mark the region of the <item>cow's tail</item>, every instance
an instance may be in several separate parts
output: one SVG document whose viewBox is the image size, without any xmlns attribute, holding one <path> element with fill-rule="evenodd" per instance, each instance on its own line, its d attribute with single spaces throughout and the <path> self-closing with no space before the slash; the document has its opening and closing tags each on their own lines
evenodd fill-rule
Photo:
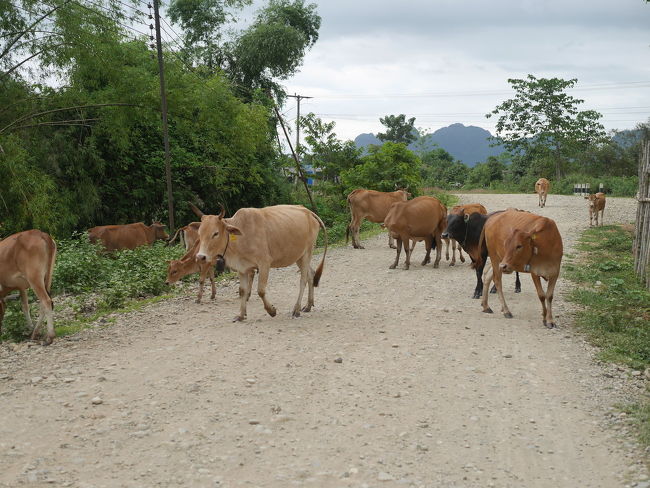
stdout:
<svg viewBox="0 0 650 488">
<path fill-rule="evenodd" d="M 346 228 L 346 242 L 345 240 L 346 245 L 346 247 L 349 241 L 349 237 L 351 229 L 352 221 L 351 197 L 358 191 L 354 190 L 348 195 L 346 200 L 348 205 L 349 211 L 350 209 L 351 220 L 347 227 Z"/>
<path fill-rule="evenodd" d="M 167 243 L 168 246 L 172 244 L 176 239 L 178 237 L 179 233 L 185 229 L 185 227 L 180 227 L 176 232 L 173 237 L 168 240 Z M 181 242 L 182 240 L 182 235 L 181 237 Z"/>
<path fill-rule="evenodd" d="M 325 258 L 326 256 L 328 243 L 327 232 L 325 225 L 318 215 L 313 212 L 311 212 L 313 216 L 318 222 L 324 233 L 324 249 L 322 258 L 320 263 L 314 275 L 313 282 L 313 286 L 316 287 L 318 286 L 324 267 Z"/>
<path fill-rule="evenodd" d="M 44 238 L 45 243 L 48 251 L 48 255 L 50 259 L 48 266 L 47 272 L 45 276 L 45 283 L 46 291 L 51 298 L 50 294 L 53 277 L 54 268 L 56 259 L 57 251 L 57 246 L 54 240 L 47 234 L 47 238 Z"/>
<path fill-rule="evenodd" d="M 480 269 L 484 265 L 483 260 L 483 250 L 486 246 L 485 237 L 485 224 L 481 231 L 477 247 L 478 249 L 476 261 L 472 263 L 471 268 L 474 269 Z"/>
</svg>

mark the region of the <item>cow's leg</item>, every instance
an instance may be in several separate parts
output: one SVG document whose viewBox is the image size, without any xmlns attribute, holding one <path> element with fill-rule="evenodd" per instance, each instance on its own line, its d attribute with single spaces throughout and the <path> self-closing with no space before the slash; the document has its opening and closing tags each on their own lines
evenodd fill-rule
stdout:
<svg viewBox="0 0 650 488">
<path fill-rule="evenodd" d="M 445 245 L 445 257 L 446 261 L 449 261 L 450 257 L 449 256 L 449 250 L 451 238 L 446 238 L 441 240 L 443 240 L 444 241 Z"/>
<path fill-rule="evenodd" d="M 486 271 L 484 275 L 481 269 L 483 285 L 482 296 L 482 303 L 483 312 L 488 313 L 493 313 L 492 309 L 489 306 L 488 300 L 489 298 L 489 286 L 493 279 L 493 270 L 492 266 Z M 477 276 L 479 271 L 477 267 Z"/>
<path fill-rule="evenodd" d="M 388 268 L 390 269 L 394 269 L 397 267 L 402 247 L 402 240 L 398 236 L 397 241 L 397 246 L 396 257 L 394 263 Z M 408 246 L 408 242 L 407 241 L 406 246 Z"/>
<path fill-rule="evenodd" d="M 437 268 L 439 267 L 439 263 L 441 259 L 442 249 L 442 241 L 441 234 L 437 233 L 433 235 L 433 239 L 435 240 L 436 254 L 436 258 L 433 265 L 433 268 Z"/>
<path fill-rule="evenodd" d="M 534 273 L 531 273 L 531 277 L 535 286 L 537 293 L 538 298 L 540 301 L 542 308 L 542 316 L 543 322 L 546 327 L 547 324 L 547 311 L 546 298 L 546 294 L 543 289 L 543 287 L 541 283 L 540 276 Z"/>
<path fill-rule="evenodd" d="M 214 267 L 212 266 L 211 265 L 208 275 L 211 285 L 211 300 L 214 300 L 216 295 L 216 289 L 215 280 Z"/>
<path fill-rule="evenodd" d="M 202 298 L 204 289 L 204 285 L 207 273 L 207 266 L 203 266 L 200 268 L 199 283 L 199 289 L 196 301 L 196 303 L 201 303 Z"/>
<path fill-rule="evenodd" d="M 456 260 L 456 244 L 454 239 L 448 238 L 446 243 L 447 257 L 446 259 L 449 260 L 448 254 L 448 250 L 451 245 L 452 253 L 452 257 L 449 266 L 455 266 Z"/>
<path fill-rule="evenodd" d="M 266 286 L 267 286 L 270 269 L 267 265 L 259 266 L 258 285 L 258 295 L 262 300 L 264 304 L 265 309 L 270 316 L 273 317 L 275 316 L 277 312 L 274 306 L 267 300 L 266 295 Z M 302 275 L 301 280 L 302 282 Z"/>
<path fill-rule="evenodd" d="M 454 242 L 459 254 L 459 258 L 462 263 L 465 263 L 465 259 L 462 252 L 462 248 L 460 244 L 456 241 L 454 239 Z"/>
<path fill-rule="evenodd" d="M 472 297 L 473 299 L 477 299 L 481 297 L 482 293 L 483 285 L 482 275 L 484 266 L 479 267 L 477 266 L 475 270 L 476 272 L 477 279 L 477 283 Z"/>
<path fill-rule="evenodd" d="M 409 241 L 408 238 L 402 241 L 406 244 L 404 245 L 405 257 L 405 265 L 404 269 L 409 271 L 410 265 L 411 249 L 409 245 Z"/>
<path fill-rule="evenodd" d="M 47 332 L 45 345 L 48 345 L 52 343 L 55 336 L 53 316 L 53 301 L 45 286 L 44 277 L 40 276 L 41 277 L 32 277 L 32 279 L 28 279 L 31 285 L 33 290 L 39 301 L 40 314 L 37 326 L 33 330 L 31 338 L 34 340 L 43 321 L 46 319 L 47 323 Z"/>
<path fill-rule="evenodd" d="M 600 220 L 600 224 L 601 226 L 603 225 L 604 215 L 604 207 L 601 212 Z"/>
<path fill-rule="evenodd" d="M 502 310 L 504 317 L 509 318 L 513 317 L 506 303 L 503 291 L 502 280 L 502 273 L 500 267 L 493 263 L 492 271 L 495 284 L 497 288 L 497 293 L 501 302 Z"/>
<path fill-rule="evenodd" d="M 307 284 L 308 288 L 308 302 L 306 306 L 301 310 L 304 312 L 310 312 L 312 307 L 314 306 L 314 285 L 313 281 L 315 273 L 313 269 L 310 264 L 311 256 L 308 265 L 307 263 L 309 272 Z"/>
<path fill-rule="evenodd" d="M 233 321 L 244 321 L 246 318 L 246 303 L 251 292 L 252 283 L 252 279 L 250 279 L 250 273 L 246 272 L 239 272 L 239 278 L 240 284 L 239 288 L 240 302 L 240 314 L 233 319 Z"/>
<path fill-rule="evenodd" d="M 432 238 L 429 236 L 425 238 L 425 244 L 426 254 L 424 259 L 422 263 L 422 266 L 424 266 L 429 263 L 430 263 L 431 259 L 430 257 L 432 246 Z"/>
<path fill-rule="evenodd" d="M 360 242 L 360 229 L 361 223 L 364 217 L 360 215 L 353 215 L 352 220 L 350 226 L 352 237 L 352 244 L 355 249 L 364 249 Z"/>
<path fill-rule="evenodd" d="M 28 329 L 32 335 L 32 339 L 34 338 L 37 331 L 32 320 L 29 307 L 27 290 L 20 289 L 20 294 L 22 310 L 25 317 L 26 323 Z"/>
<path fill-rule="evenodd" d="M 393 236 L 392 236 L 389 231 L 389 248 L 393 249 L 397 248 L 396 247 L 394 243 L 394 239 Z"/>
<path fill-rule="evenodd" d="M 311 274 L 312 278 L 314 273 L 310 273 L 310 264 L 311 258 L 310 253 L 305 253 L 297 262 L 300 272 L 300 278 L 299 291 L 298 298 L 293 310 L 292 315 L 295 318 L 300 316 L 301 310 L 301 305 L 305 287 L 308 283 Z"/>
<path fill-rule="evenodd" d="M 520 293 L 521 291 L 521 284 L 520 279 L 519 272 L 515 272 L 516 279 L 515 284 L 515 293 Z"/>
</svg>

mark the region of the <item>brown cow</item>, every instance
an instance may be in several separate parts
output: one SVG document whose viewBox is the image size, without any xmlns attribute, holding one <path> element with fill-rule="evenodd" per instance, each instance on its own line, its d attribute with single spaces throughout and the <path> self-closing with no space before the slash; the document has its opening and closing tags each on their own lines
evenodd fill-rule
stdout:
<svg viewBox="0 0 650 488">
<path fill-rule="evenodd" d="M 588 200 L 589 210 L 590 226 L 593 226 L 593 221 L 595 218 L 595 225 L 598 226 L 598 211 L 601 215 L 600 225 L 603 225 L 604 210 L 606 202 L 606 198 L 605 193 L 599 192 L 595 194 L 590 194 L 584 198 Z"/>
<path fill-rule="evenodd" d="M 147 226 L 141 222 L 123 225 L 116 225 L 98 226 L 88 230 L 89 238 L 92 243 L 96 243 L 101 242 L 106 251 L 111 251 L 127 249 L 134 249 L 140 246 L 147 245 L 151 245 L 157 240 L 167 240 L 169 237 L 165 231 L 163 225 L 159 222 L 153 222 L 151 226 Z"/>
<path fill-rule="evenodd" d="M 375 223 L 382 223 L 384 220 L 392 204 L 396 202 L 407 201 L 411 194 L 403 189 L 392 192 L 382 192 L 373 190 L 357 189 L 348 194 L 347 200 L 351 214 L 351 221 L 346 231 L 346 245 L 348 241 L 350 233 L 352 234 L 352 244 L 355 249 L 364 249 L 360 242 L 359 229 L 364 218 Z M 389 233 L 389 246 L 394 249 L 393 238 Z"/>
<path fill-rule="evenodd" d="M 544 178 L 540 178 L 535 184 L 535 191 L 538 195 L 539 201 L 538 206 L 543 208 L 545 207 L 547 195 L 550 189 L 550 182 Z"/>
<path fill-rule="evenodd" d="M 425 240 L 426 256 L 421 265 L 427 264 L 430 260 L 431 248 L 436 247 L 436 258 L 433 267 L 437 268 L 441 258 L 441 247 L 442 241 L 441 236 L 446 226 L 446 219 L 447 209 L 436 197 L 422 196 L 409 201 L 393 203 L 384 221 L 385 226 L 393 237 L 397 239 L 397 251 L 395 261 L 389 268 L 394 270 L 398 264 L 403 243 L 406 255 L 405 269 L 409 269 L 411 252 L 409 245 L 409 240 Z"/>
<path fill-rule="evenodd" d="M 510 209 L 488 219 L 484 226 L 480 241 L 482 246 L 487 246 L 489 256 L 492 263 L 492 273 L 484 279 L 482 304 L 484 313 L 493 313 L 488 304 L 488 292 L 490 281 L 494 279 L 502 306 L 502 311 L 507 319 L 512 317 L 504 298 L 502 287 L 502 274 L 515 271 L 530 273 L 542 306 L 543 324 L 550 328 L 556 327 L 552 313 L 553 293 L 559 274 L 563 251 L 562 239 L 555 222 L 551 219 L 526 212 Z M 545 293 L 542 287 L 540 276 L 549 282 Z"/>
<path fill-rule="evenodd" d="M 214 270 L 215 262 L 198 262 L 196 258 L 200 245 L 199 240 L 196 240 L 191 248 L 181 259 L 169 261 L 166 283 L 168 285 L 175 283 L 187 275 L 195 273 L 200 273 L 199 284 L 199 290 L 196 303 L 201 303 L 206 276 L 209 277 L 211 285 L 211 299 L 215 299 L 216 289 L 214 278 Z"/>
<path fill-rule="evenodd" d="M 53 270 L 56 258 L 57 248 L 55 243 L 49 235 L 38 230 L 30 230 L 11 235 L 0 242 L 0 329 L 6 306 L 4 300 L 8 293 L 16 290 L 20 292 L 22 308 L 28 327 L 32 330 L 31 339 L 34 340 L 43 321 L 47 319 L 47 335 L 45 344 L 51 344 L 55 336 L 53 317 L 53 304 L 50 294 Z M 39 299 L 40 313 L 35 327 L 30 316 L 27 291 L 30 287 Z"/>
<path fill-rule="evenodd" d="M 216 259 L 223 259 L 228 267 L 239 273 L 240 287 L 240 314 L 233 320 L 241 321 L 246 319 L 246 303 L 251 294 L 252 284 L 252 271 L 258 269 L 258 293 L 268 314 L 275 317 L 277 311 L 266 297 L 266 290 L 270 269 L 286 267 L 296 263 L 301 273 L 298 299 L 292 313 L 293 317 L 299 317 L 301 310 L 301 303 L 305 286 L 308 285 L 308 303 L 301 311 L 309 312 L 314 304 L 314 287 L 318 286 L 323 270 L 327 247 L 327 232 L 322 220 L 314 213 L 304 207 L 297 205 L 280 205 L 263 208 L 244 208 L 239 210 L 230 218 L 224 218 L 225 209 L 218 215 L 205 215 L 195 206 L 191 205 L 193 211 L 201 218 L 200 234 L 200 247 L 196 261 L 210 262 Z M 311 260 L 314 246 L 319 232 L 319 227 L 323 229 L 325 237 L 325 249 L 320 264 L 315 272 L 311 267 Z"/>
<path fill-rule="evenodd" d="M 180 235 L 181 244 L 185 246 L 186 252 L 193 248 L 195 242 L 199 240 L 198 232 L 201 222 L 193 222 L 183 227 L 179 228 L 171 239 L 169 239 L 168 244 L 170 244 L 174 242 L 176 238 Z"/>
</svg>

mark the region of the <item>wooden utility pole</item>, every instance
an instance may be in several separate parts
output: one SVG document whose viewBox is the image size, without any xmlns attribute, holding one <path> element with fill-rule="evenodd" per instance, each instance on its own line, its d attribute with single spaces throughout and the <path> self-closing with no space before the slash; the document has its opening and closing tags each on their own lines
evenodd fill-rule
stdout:
<svg viewBox="0 0 650 488">
<path fill-rule="evenodd" d="M 313 97 L 295 94 L 293 95 L 288 95 L 288 97 L 295 98 L 297 102 L 297 106 L 296 129 L 296 153 L 300 155 L 299 149 L 300 141 L 299 136 L 300 138 L 300 101 L 303 99 L 309 99 Z"/>
<path fill-rule="evenodd" d="M 171 235 L 175 229 L 171 171 L 167 110 L 167 104 L 165 84 L 160 22 L 159 9 L 159 0 L 153 0 L 157 52 L 159 71 L 161 103 L 163 137 L 165 156 L 165 166 L 168 206 L 169 220 L 169 229 Z"/>
</svg>

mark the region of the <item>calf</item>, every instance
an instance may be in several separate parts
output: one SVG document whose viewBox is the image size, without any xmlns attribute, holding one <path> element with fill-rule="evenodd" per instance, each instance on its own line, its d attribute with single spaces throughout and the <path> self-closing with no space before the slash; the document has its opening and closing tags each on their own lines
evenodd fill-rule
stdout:
<svg viewBox="0 0 650 488">
<path fill-rule="evenodd" d="M 403 244 L 406 254 L 405 269 L 409 269 L 410 265 L 411 248 L 409 246 L 409 240 L 425 240 L 426 256 L 422 263 L 424 265 L 430 262 L 430 255 L 432 248 L 436 248 L 436 258 L 433 267 L 438 268 L 441 257 L 441 236 L 446 224 L 445 219 L 447 209 L 436 197 L 422 196 L 409 201 L 393 203 L 384 221 L 385 226 L 393 237 L 397 239 L 397 251 L 395 261 L 389 268 L 394 270 L 398 264 L 402 246 Z"/>
<path fill-rule="evenodd" d="M 548 192 L 550 189 L 550 182 L 544 178 L 540 178 L 535 184 L 535 191 L 538 195 L 538 206 L 544 208 L 546 201 Z"/>
<path fill-rule="evenodd" d="M 200 273 L 199 284 L 199 290 L 196 303 L 201 303 L 206 276 L 209 277 L 211 285 L 211 299 L 215 299 L 216 291 L 214 276 L 214 268 L 215 262 L 197 262 L 196 257 L 201 242 L 197 240 L 192 247 L 181 259 L 169 261 L 166 283 L 168 285 L 175 283 L 187 275 L 195 273 Z"/>
<path fill-rule="evenodd" d="M 12 235 L 0 241 L 0 329 L 6 306 L 4 300 L 8 293 L 19 290 L 23 312 L 28 326 L 31 330 L 31 339 L 35 340 L 43 320 L 47 319 L 47 335 L 45 344 L 51 344 L 55 336 L 53 320 L 53 304 L 50 294 L 53 270 L 56 258 L 57 248 L 55 243 L 49 235 L 38 230 L 29 230 Z M 27 291 L 30 287 L 39 299 L 40 313 L 35 327 L 30 316 Z"/>
<path fill-rule="evenodd" d="M 530 273 L 542 306 L 543 324 L 551 329 L 556 326 L 552 313 L 553 293 L 559 274 L 563 250 L 562 239 L 554 220 L 526 212 L 508 210 L 490 218 L 485 224 L 480 239 L 482 247 L 487 246 L 488 254 L 492 263 L 492 276 L 487 276 L 484 285 L 482 304 L 484 313 L 493 313 L 488 304 L 487 288 L 491 279 L 495 282 L 501 303 L 503 315 L 507 318 L 512 317 L 504 298 L 502 287 L 502 274 L 516 271 Z M 543 290 L 540 277 L 548 282 L 547 291 Z"/>
<path fill-rule="evenodd" d="M 601 213 L 600 225 L 602 226 L 603 222 L 604 210 L 606 202 L 606 198 L 604 193 L 600 192 L 594 194 L 590 194 L 584 197 L 588 200 L 589 212 L 590 226 L 593 226 L 593 221 L 595 218 L 595 225 L 598 226 L 598 213 Z"/>
</svg>

